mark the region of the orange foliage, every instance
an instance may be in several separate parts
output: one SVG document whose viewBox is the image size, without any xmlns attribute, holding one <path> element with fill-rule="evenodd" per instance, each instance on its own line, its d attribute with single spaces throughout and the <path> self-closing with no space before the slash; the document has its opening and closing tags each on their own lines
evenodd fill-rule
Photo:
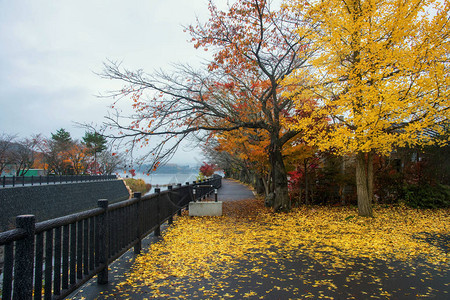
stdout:
<svg viewBox="0 0 450 300">
<path fill-rule="evenodd" d="M 270 170 L 269 158 L 267 149 L 270 143 L 270 139 L 267 132 L 259 130 L 246 129 L 242 129 L 234 132 L 225 132 L 220 134 L 217 139 L 220 145 L 215 149 L 220 152 L 224 151 L 244 162 L 246 168 L 253 170 L 262 175 L 268 175 Z"/>
</svg>

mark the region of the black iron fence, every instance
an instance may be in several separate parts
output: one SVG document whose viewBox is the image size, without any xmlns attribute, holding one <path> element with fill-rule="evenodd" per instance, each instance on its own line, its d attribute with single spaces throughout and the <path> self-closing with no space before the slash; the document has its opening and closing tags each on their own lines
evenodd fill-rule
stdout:
<svg viewBox="0 0 450 300">
<path fill-rule="evenodd" d="M 3 187 L 33 185 L 51 184 L 64 183 L 83 182 L 94 181 L 113 180 L 117 179 L 117 175 L 47 175 L 45 176 L 6 176 L 0 177 L 0 187 Z"/>
<path fill-rule="evenodd" d="M 132 247 L 135 253 L 139 253 L 141 249 L 141 240 L 151 232 L 160 236 L 160 226 L 167 221 L 171 224 L 175 214 L 181 215 L 181 210 L 187 206 L 189 202 L 204 198 L 221 186 L 221 177 L 215 177 L 207 180 L 191 184 L 172 186 L 162 192 L 156 188 L 156 193 L 141 197 L 141 193 L 135 193 L 132 199 L 108 205 L 108 200 L 98 200 L 98 208 L 42 222 L 36 223 L 34 215 L 24 215 L 16 217 L 16 229 L 0 233 L 0 246 L 4 246 L 3 284 L 1 293 L 2 299 L 43 299 L 63 299 L 95 275 L 98 276 L 98 284 L 108 283 L 108 265 Z"/>
</svg>

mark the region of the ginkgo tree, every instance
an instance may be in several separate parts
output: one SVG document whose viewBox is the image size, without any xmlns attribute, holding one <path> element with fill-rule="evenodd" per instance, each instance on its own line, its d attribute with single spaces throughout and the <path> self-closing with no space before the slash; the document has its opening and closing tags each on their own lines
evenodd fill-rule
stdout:
<svg viewBox="0 0 450 300">
<path fill-rule="evenodd" d="M 217 133 L 237 131 L 243 128 L 265 130 L 269 137 L 269 145 L 266 150 L 269 157 L 275 196 L 274 208 L 277 212 L 290 210 L 291 206 L 288 194 L 286 169 L 283 160 L 282 149 L 287 142 L 299 133 L 299 129 L 283 127 L 281 123 L 282 116 L 289 115 L 293 109 L 293 101 L 288 97 L 283 97 L 282 93 L 286 88 L 281 86 L 280 82 L 293 71 L 303 66 L 313 51 L 308 39 L 300 37 L 295 30 L 304 25 L 304 20 L 297 14 L 286 8 L 272 9 L 268 0 L 239 0 L 228 7 L 228 11 L 221 11 L 209 0 L 210 20 L 204 24 L 200 23 L 185 28 L 191 35 L 195 48 L 210 49 L 213 57 L 205 69 L 197 70 L 187 65 L 178 65 L 174 73 L 159 72 L 148 74 L 141 70 L 129 71 L 117 63 L 107 62 L 102 76 L 109 79 L 116 79 L 125 84 L 124 88 L 113 93 L 108 96 L 131 98 L 133 111 L 131 115 L 121 115 L 119 110 L 107 118 L 106 127 L 118 130 L 116 134 L 110 130 L 110 138 L 123 140 L 128 139 L 131 148 L 150 145 L 150 138 L 156 136 L 164 139 L 149 149 L 145 158 L 151 159 L 154 164 L 161 164 L 169 158 L 179 146 L 181 141 L 190 135 L 205 132 L 212 136 Z"/>
<path fill-rule="evenodd" d="M 311 79 L 307 89 L 297 89 L 295 95 L 298 106 L 305 109 L 302 99 L 312 97 L 318 100 L 320 106 L 312 111 L 310 118 L 301 118 L 290 124 L 294 129 L 301 130 L 308 128 L 307 140 L 322 150 L 331 149 L 341 154 L 354 154 L 356 158 L 356 178 L 359 215 L 372 216 L 373 182 L 373 157 L 375 153 L 387 155 L 397 147 L 434 143 L 430 130 L 442 134 L 444 122 L 448 122 L 450 114 L 449 89 L 450 84 L 449 65 L 450 42 L 449 19 L 449 1 L 425 0 L 322 0 L 313 1 L 293 0 L 288 4 L 294 10 L 308 15 L 312 24 L 317 25 L 309 36 L 320 49 L 311 61 L 313 67 L 308 74 L 299 69 L 284 84 L 291 85 L 308 77 Z M 327 115 L 333 119 L 329 131 L 314 127 L 314 117 Z M 305 36 L 304 28 L 299 28 L 299 36 Z M 448 138 L 440 141 L 447 144 Z"/>
</svg>

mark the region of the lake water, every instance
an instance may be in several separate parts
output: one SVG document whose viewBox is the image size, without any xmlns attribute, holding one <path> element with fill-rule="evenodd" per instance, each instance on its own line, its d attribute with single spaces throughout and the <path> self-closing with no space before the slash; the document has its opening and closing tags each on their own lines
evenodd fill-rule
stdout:
<svg viewBox="0 0 450 300">
<path fill-rule="evenodd" d="M 160 187 L 162 192 L 167 189 L 167 185 L 172 185 L 174 186 L 180 183 L 185 186 L 186 182 L 192 183 L 197 180 L 198 174 L 189 173 L 191 174 L 152 174 L 148 175 L 144 174 L 135 174 L 137 175 L 133 178 L 142 179 L 147 183 L 149 183 L 153 186 L 149 193 L 154 193 L 154 188 Z"/>
</svg>

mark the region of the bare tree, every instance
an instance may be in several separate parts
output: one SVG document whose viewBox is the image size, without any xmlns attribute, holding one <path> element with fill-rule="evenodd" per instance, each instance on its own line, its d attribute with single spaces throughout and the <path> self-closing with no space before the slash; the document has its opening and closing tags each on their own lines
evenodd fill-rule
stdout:
<svg viewBox="0 0 450 300">
<path fill-rule="evenodd" d="M 12 162 L 15 166 L 16 176 L 23 176 L 33 167 L 36 155 L 37 145 L 37 141 L 33 138 L 24 138 L 18 143 L 16 143 L 12 157 L 13 157 Z"/>
<path fill-rule="evenodd" d="M 283 162 L 282 147 L 300 131 L 285 129 L 280 119 L 293 113 L 293 102 L 288 98 L 282 96 L 283 89 L 280 85 L 280 81 L 295 70 L 304 66 L 312 51 L 308 40 L 298 35 L 297 29 L 305 24 L 302 19 L 283 8 L 275 11 L 271 9 L 269 1 L 261 0 L 242 0 L 229 7 L 229 13 L 220 11 L 209 1 L 211 17 L 208 23 L 187 27 L 198 47 L 211 47 L 214 52 L 214 59 L 210 61 L 205 70 L 197 70 L 188 65 L 175 65 L 175 72 L 171 74 L 161 71 L 149 75 L 142 70 L 132 71 L 123 68 L 120 63 L 110 61 L 106 63 L 102 77 L 121 81 L 125 84 L 124 88 L 106 95 L 120 99 L 127 96 L 131 97 L 134 112 L 130 115 L 122 115 L 121 111 L 117 110 L 106 118 L 105 127 L 116 131 L 109 130 L 108 138 L 120 140 L 132 151 L 140 147 L 152 145 L 144 159 L 152 160 L 152 168 L 169 160 L 183 140 L 194 134 L 212 136 L 216 133 L 238 130 L 242 128 L 258 128 L 269 132 L 271 142 L 268 152 L 271 161 L 273 189 L 275 194 L 274 210 L 290 211 L 291 205 L 288 194 L 286 169 Z M 149 137 L 160 136 L 160 143 L 150 144 Z"/>
<path fill-rule="evenodd" d="M 5 167 L 11 163 L 11 148 L 14 143 L 14 140 L 18 137 L 15 135 L 1 133 L 0 136 L 0 175 L 1 175 L 5 168 Z"/>
<path fill-rule="evenodd" d="M 114 153 L 114 156 L 112 151 L 108 150 L 104 150 L 98 155 L 98 159 L 97 161 L 99 165 L 99 169 L 102 174 L 105 174 L 110 175 L 117 171 L 117 169 L 125 163 L 125 160 L 122 154 Z"/>
</svg>

